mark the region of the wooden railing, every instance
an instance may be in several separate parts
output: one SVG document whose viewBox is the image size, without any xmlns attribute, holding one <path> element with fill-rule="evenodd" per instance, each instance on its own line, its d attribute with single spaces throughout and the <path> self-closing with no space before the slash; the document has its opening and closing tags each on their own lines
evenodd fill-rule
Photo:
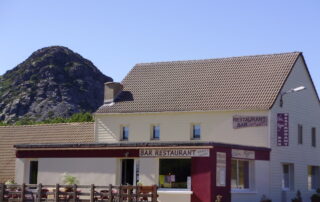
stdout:
<svg viewBox="0 0 320 202">
<path fill-rule="evenodd" d="M 51 202 L 49 201 L 56 202 L 115 202 L 139 202 L 146 201 L 157 202 L 157 186 L 115 186 L 111 185 L 107 186 L 83 185 L 46 185 L 38 184 L 6 185 L 0 183 L 0 202 L 40 202 L 44 201 Z"/>
</svg>

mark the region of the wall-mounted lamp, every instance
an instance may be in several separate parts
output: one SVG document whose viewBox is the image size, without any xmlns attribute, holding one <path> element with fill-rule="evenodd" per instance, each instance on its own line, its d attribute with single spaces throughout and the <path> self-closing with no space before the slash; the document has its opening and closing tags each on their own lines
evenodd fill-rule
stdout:
<svg viewBox="0 0 320 202">
<path fill-rule="evenodd" d="M 283 105 L 283 97 L 285 94 L 297 92 L 301 91 L 307 88 L 304 86 L 300 86 L 289 90 L 285 92 L 282 92 L 280 95 L 280 107 L 284 106 Z"/>
</svg>

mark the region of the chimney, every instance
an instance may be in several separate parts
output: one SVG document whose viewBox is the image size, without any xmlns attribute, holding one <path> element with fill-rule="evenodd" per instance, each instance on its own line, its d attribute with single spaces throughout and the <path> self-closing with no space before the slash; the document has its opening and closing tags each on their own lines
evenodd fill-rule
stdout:
<svg viewBox="0 0 320 202">
<path fill-rule="evenodd" d="M 115 98 L 120 94 L 123 89 L 123 85 L 121 83 L 115 82 L 107 82 L 105 83 L 104 94 L 104 104 L 109 104 L 113 102 L 114 102 Z"/>
</svg>

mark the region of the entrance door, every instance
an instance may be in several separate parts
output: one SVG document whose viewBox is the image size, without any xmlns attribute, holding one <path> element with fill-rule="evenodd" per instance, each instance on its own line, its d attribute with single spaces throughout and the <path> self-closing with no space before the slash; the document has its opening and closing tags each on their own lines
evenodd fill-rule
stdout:
<svg viewBox="0 0 320 202">
<path fill-rule="evenodd" d="M 122 170 L 121 179 L 121 184 L 124 185 L 128 185 L 126 184 L 133 185 L 134 183 L 134 159 L 123 159 L 121 162 L 121 168 L 122 166 L 121 172 Z"/>
</svg>

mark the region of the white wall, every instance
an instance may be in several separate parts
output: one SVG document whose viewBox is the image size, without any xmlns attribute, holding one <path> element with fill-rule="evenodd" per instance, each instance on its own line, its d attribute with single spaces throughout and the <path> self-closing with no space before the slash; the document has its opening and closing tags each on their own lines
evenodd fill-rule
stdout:
<svg viewBox="0 0 320 202">
<path fill-rule="evenodd" d="M 15 166 L 16 164 L 15 171 L 15 182 L 19 184 L 21 184 L 25 182 L 27 183 L 28 182 L 26 178 L 27 178 L 26 173 L 29 173 L 29 168 L 26 172 L 26 169 L 30 167 L 29 166 L 27 159 L 20 158 L 16 158 L 16 162 Z"/>
<path fill-rule="evenodd" d="M 46 184 L 50 184 L 62 183 L 63 179 L 63 173 L 67 173 L 71 175 L 76 177 L 79 181 L 81 185 L 88 185 L 92 184 L 99 185 L 104 185 L 115 184 L 116 176 L 116 158 L 41 158 L 37 160 L 39 165 L 38 170 L 38 183 Z"/>
<path fill-rule="evenodd" d="M 191 196 L 192 192 L 187 192 L 189 191 L 183 192 L 178 192 L 170 191 L 172 192 L 162 191 L 158 191 L 158 196 L 159 194 L 158 201 L 159 202 L 190 202 L 191 200 Z"/>
<path fill-rule="evenodd" d="M 279 97 L 271 111 L 271 144 L 272 148 L 271 155 L 271 168 L 270 172 L 271 178 L 270 188 L 273 201 L 280 201 L 281 191 L 282 170 L 281 163 L 294 163 L 294 176 L 295 174 L 294 192 L 287 192 L 287 201 L 291 201 L 294 196 L 296 191 L 300 190 L 303 194 L 304 201 L 309 201 L 310 197 L 313 192 L 307 191 L 307 165 L 315 165 L 320 166 L 320 115 L 320 108 L 318 100 L 311 83 L 308 77 L 307 72 L 304 66 L 302 59 L 300 58 L 293 69 L 283 89 L 285 91 L 303 85 L 308 89 L 295 93 L 288 94 L 283 97 L 284 103 L 282 108 L 279 107 Z M 277 113 L 289 113 L 289 147 L 277 147 Z M 311 146 L 311 127 L 317 127 L 317 147 L 315 148 Z M 298 145 L 297 134 L 298 123 L 303 125 L 303 145 Z"/>
<path fill-rule="evenodd" d="M 259 201 L 261 200 L 262 195 L 266 195 L 268 196 L 270 195 L 269 188 L 270 178 L 269 180 L 270 163 L 269 161 L 265 161 L 257 160 L 255 161 L 254 162 L 254 172 L 254 183 L 253 188 L 251 191 L 241 192 L 232 192 L 231 197 L 232 195 L 232 201 L 237 202 Z"/>
<path fill-rule="evenodd" d="M 191 123 L 201 123 L 201 141 L 211 141 L 223 143 L 269 147 L 268 127 L 251 127 L 239 129 L 233 129 L 233 115 L 249 115 L 268 116 L 268 111 L 260 111 L 248 112 L 240 111 L 238 112 L 175 112 L 131 114 L 96 114 L 95 117 L 96 122 L 95 133 L 96 141 L 101 142 L 115 142 L 120 140 L 120 132 L 121 125 L 125 125 L 129 126 L 129 141 L 134 142 L 146 142 L 150 141 L 150 128 L 152 124 L 160 124 L 160 141 L 190 141 L 191 133 Z"/>
</svg>

